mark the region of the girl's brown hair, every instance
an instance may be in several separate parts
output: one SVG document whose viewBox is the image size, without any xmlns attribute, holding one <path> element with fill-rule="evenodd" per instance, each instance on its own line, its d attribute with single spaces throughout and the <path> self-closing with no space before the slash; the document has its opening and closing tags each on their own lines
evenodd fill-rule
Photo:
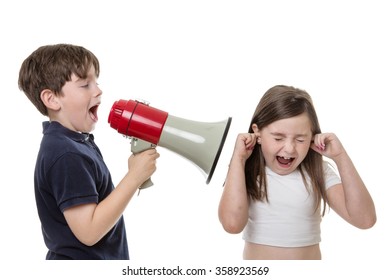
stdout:
<svg viewBox="0 0 390 280">
<path fill-rule="evenodd" d="M 249 133 L 253 133 L 252 124 L 256 124 L 259 130 L 276 121 L 297 116 L 303 113 L 307 113 L 311 122 L 312 135 L 321 133 L 321 131 L 317 116 L 311 97 L 306 91 L 289 86 L 277 85 L 268 90 L 261 99 L 253 115 L 249 129 Z M 245 168 L 247 192 L 249 197 L 255 200 L 268 201 L 267 186 L 265 171 L 265 160 L 260 145 L 255 145 L 253 152 L 246 162 Z M 323 166 L 323 160 L 321 155 L 310 148 L 308 154 L 299 166 L 299 170 L 309 191 L 308 184 L 304 175 L 305 171 L 308 174 L 316 200 L 316 209 L 320 208 L 321 198 L 324 203 L 322 214 L 323 216 L 328 202 L 326 196 Z"/>
</svg>

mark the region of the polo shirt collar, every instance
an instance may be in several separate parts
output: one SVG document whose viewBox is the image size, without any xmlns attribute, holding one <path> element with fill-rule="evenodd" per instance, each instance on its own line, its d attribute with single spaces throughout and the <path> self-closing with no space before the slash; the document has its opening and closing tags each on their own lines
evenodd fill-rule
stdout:
<svg viewBox="0 0 390 280">
<path fill-rule="evenodd" d="M 75 141 L 80 142 L 85 142 L 89 139 L 93 140 L 93 134 L 85 133 L 81 133 L 74 131 L 71 130 L 65 127 L 58 122 L 54 121 L 45 121 L 42 123 L 43 129 L 43 134 L 61 134 Z"/>
</svg>

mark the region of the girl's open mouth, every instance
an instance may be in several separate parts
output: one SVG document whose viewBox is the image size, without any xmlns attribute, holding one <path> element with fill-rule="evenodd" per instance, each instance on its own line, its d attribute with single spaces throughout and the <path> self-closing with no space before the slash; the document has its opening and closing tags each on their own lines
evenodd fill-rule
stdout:
<svg viewBox="0 0 390 280">
<path fill-rule="evenodd" d="M 283 166 L 290 166 L 292 162 L 293 162 L 295 158 L 290 157 L 286 157 L 276 156 L 277 161 Z"/>
</svg>

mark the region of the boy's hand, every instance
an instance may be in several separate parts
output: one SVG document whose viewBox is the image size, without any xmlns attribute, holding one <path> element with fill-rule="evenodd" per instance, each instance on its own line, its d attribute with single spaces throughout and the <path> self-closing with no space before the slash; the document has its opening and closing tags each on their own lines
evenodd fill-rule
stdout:
<svg viewBox="0 0 390 280">
<path fill-rule="evenodd" d="M 139 179 L 142 183 L 148 179 L 152 176 L 156 169 L 156 159 L 160 156 L 156 149 L 152 148 L 136 154 L 131 155 L 128 160 L 128 165 L 129 173 L 133 174 L 134 178 Z"/>
</svg>

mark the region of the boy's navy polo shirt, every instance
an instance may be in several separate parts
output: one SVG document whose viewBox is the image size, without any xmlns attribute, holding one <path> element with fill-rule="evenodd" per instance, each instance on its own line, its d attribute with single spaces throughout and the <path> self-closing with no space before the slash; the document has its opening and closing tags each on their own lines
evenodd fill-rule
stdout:
<svg viewBox="0 0 390 280">
<path fill-rule="evenodd" d="M 67 208 L 86 203 L 99 203 L 111 193 L 114 188 L 109 170 L 105 164 L 100 151 L 96 145 L 92 134 L 84 134 L 69 130 L 57 122 L 43 122 L 43 136 L 37 159 L 34 178 L 36 203 L 42 227 L 42 231 L 45 243 L 49 250 L 46 259 L 129 259 L 127 240 L 123 216 L 119 220 L 115 226 L 97 243 L 91 247 L 83 244 L 74 236 L 65 219 L 63 212 Z"/>
</svg>

